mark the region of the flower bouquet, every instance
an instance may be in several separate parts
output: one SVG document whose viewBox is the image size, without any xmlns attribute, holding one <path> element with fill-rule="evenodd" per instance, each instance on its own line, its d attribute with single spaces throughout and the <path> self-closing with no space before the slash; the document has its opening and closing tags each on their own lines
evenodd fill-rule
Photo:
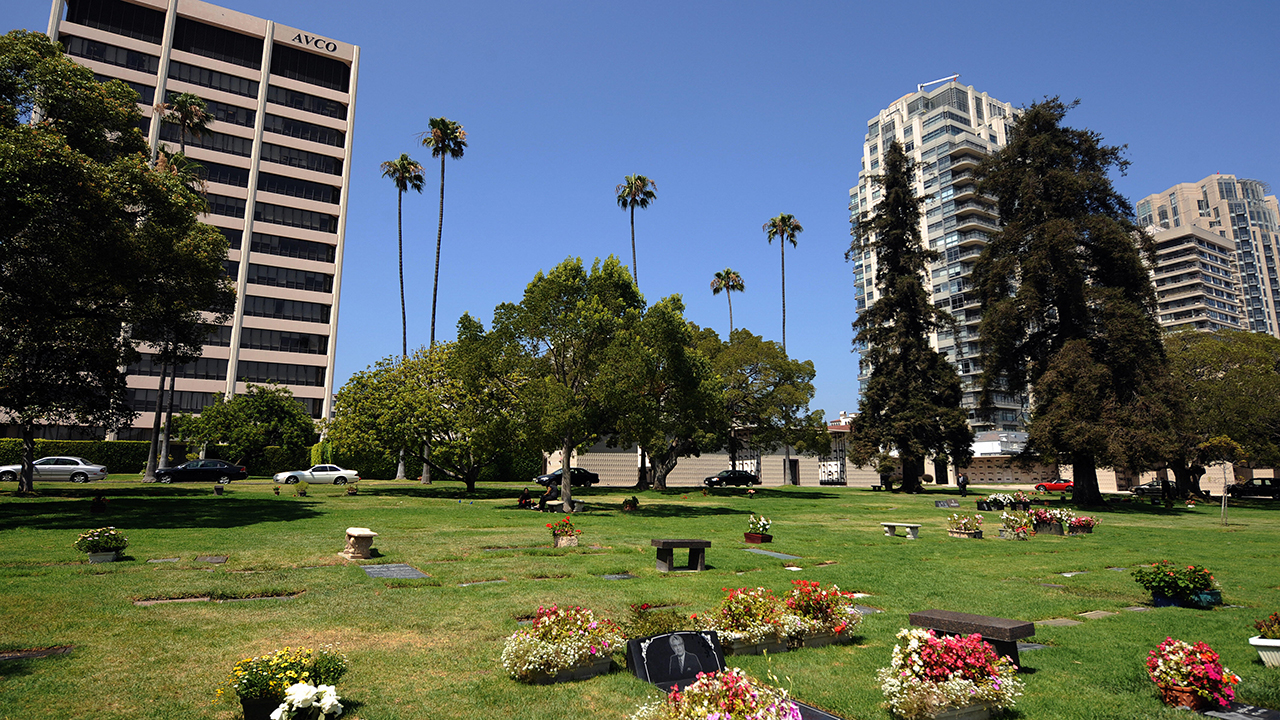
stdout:
<svg viewBox="0 0 1280 720">
<path fill-rule="evenodd" d="M 785 602 L 788 612 L 783 624 L 788 626 L 789 635 L 798 635 L 801 642 L 808 647 L 818 647 L 849 637 L 861 621 L 862 617 L 855 609 L 855 598 L 853 593 L 843 592 L 834 584 L 824 590 L 819 581 L 792 580 L 793 587 Z"/>
<path fill-rule="evenodd" d="M 1187 706 L 1194 710 L 1202 709 L 1213 703 L 1222 706 L 1229 706 L 1234 698 L 1233 685 L 1240 683 L 1240 678 L 1223 665 L 1217 653 L 1202 641 L 1193 645 L 1169 637 L 1150 653 L 1146 665 L 1150 677 L 1160 690 L 1163 702 L 1173 706 Z"/>
<path fill-rule="evenodd" d="M 967 515 L 956 513 L 948 516 L 948 532 L 953 537 L 962 537 L 978 539 L 982 538 L 981 526 L 984 519 L 982 515 Z"/>
<path fill-rule="evenodd" d="M 288 647 L 266 655 L 246 658 L 237 662 L 223 685 L 217 689 L 217 698 L 236 697 L 242 705 L 245 720 L 267 720 L 273 709 L 278 710 L 289 689 L 298 684 L 334 685 L 345 673 L 348 667 L 347 658 L 332 646 L 322 646 L 318 651 L 304 647 Z"/>
<path fill-rule="evenodd" d="M 1059 536 L 1064 534 L 1058 509 L 1046 509 L 1041 507 L 1037 507 L 1030 512 L 1033 525 L 1033 530 L 1037 533 L 1050 534 Z"/>
<path fill-rule="evenodd" d="M 554 523 L 547 523 L 546 527 L 550 529 L 552 534 L 554 547 L 560 547 L 577 546 L 578 542 L 578 536 L 583 532 L 574 526 L 570 516 L 566 516 L 562 519 Z"/>
<path fill-rule="evenodd" d="M 537 616 L 531 624 L 518 630 L 507 639 L 502 654 L 502 664 L 512 678 L 526 682 L 547 683 L 586 678 L 608 671 L 612 663 L 611 654 L 623 646 L 623 636 L 616 624 L 609 620 L 597 620 L 591 610 L 579 607 L 559 608 L 553 605 L 549 608 L 538 607 Z"/>
<path fill-rule="evenodd" d="M 1152 594 L 1154 604 L 1158 607 L 1186 604 L 1198 607 L 1205 607 L 1221 603 L 1221 592 L 1216 589 L 1217 584 L 1212 574 L 1202 566 L 1190 565 L 1183 567 L 1166 560 L 1151 566 L 1137 568 L 1132 574 L 1135 580 Z"/>
<path fill-rule="evenodd" d="M 1259 653 L 1260 658 L 1266 667 L 1280 667 L 1280 613 L 1272 613 L 1268 618 L 1255 622 L 1254 626 L 1259 635 L 1249 638 L 1249 642 Z"/>
<path fill-rule="evenodd" d="M 631 720 L 763 720 L 801 720 L 799 707 L 789 699 L 786 690 L 761 683 L 746 675 L 740 668 L 732 668 L 720 672 L 699 674 L 697 680 L 682 691 L 674 689 L 664 700 L 643 706 L 631 716 Z"/>
<path fill-rule="evenodd" d="M 1072 518 L 1068 522 L 1068 527 L 1070 534 L 1082 534 L 1091 533 L 1098 522 L 1096 518 L 1088 516 L 1077 516 Z"/>
<path fill-rule="evenodd" d="M 987 501 L 997 509 L 1003 509 L 1008 506 L 1013 504 L 1014 501 L 1012 495 L 1005 493 L 993 493 L 988 496 Z"/>
<path fill-rule="evenodd" d="M 787 607 L 765 587 L 724 589 L 728 592 L 715 612 L 698 618 L 705 629 L 715 630 L 729 654 L 755 654 L 759 651 L 781 652 L 786 650 L 784 641 L 787 631 L 784 622 Z"/>
<path fill-rule="evenodd" d="M 890 666 L 879 670 L 877 677 L 886 700 L 883 706 L 897 717 L 912 720 L 936 717 L 948 709 L 980 704 L 996 709 L 1012 708 L 1024 687 L 1015 675 L 1017 667 L 1000 655 L 977 634 L 966 637 L 937 637 L 932 629 L 912 628 L 899 631 Z"/>
<path fill-rule="evenodd" d="M 1001 513 L 1001 525 L 1000 534 L 1003 539 L 1027 540 L 1029 535 L 1032 531 L 1031 526 L 1031 519 L 1029 513 L 1017 510 L 1008 510 Z"/>
<path fill-rule="evenodd" d="M 772 522 L 763 516 L 757 516 L 753 514 L 750 516 L 748 530 L 744 535 L 745 541 L 749 543 L 762 543 L 771 541 L 772 537 L 768 532 L 771 526 Z"/>
<path fill-rule="evenodd" d="M 105 527 L 82 533 L 73 544 L 73 548 L 90 556 L 90 562 L 110 562 L 115 560 L 119 552 L 125 549 L 128 545 L 128 538 L 119 531 L 113 527 Z"/>
<path fill-rule="evenodd" d="M 287 688 L 284 701 L 270 716 L 270 720 L 319 720 L 338 717 L 343 713 L 343 706 L 339 703 L 340 698 L 332 685 L 313 686 L 308 683 L 298 683 Z"/>
</svg>

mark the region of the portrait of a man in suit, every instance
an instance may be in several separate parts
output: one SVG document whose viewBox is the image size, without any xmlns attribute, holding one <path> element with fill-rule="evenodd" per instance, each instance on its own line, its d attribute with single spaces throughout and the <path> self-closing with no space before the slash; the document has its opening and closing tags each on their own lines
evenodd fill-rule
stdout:
<svg viewBox="0 0 1280 720">
<path fill-rule="evenodd" d="M 673 634 L 668 639 L 673 655 L 669 660 L 668 677 L 673 678 L 684 678 L 691 677 L 703 671 L 700 661 L 696 656 L 686 651 L 684 640 L 678 635 Z"/>
</svg>

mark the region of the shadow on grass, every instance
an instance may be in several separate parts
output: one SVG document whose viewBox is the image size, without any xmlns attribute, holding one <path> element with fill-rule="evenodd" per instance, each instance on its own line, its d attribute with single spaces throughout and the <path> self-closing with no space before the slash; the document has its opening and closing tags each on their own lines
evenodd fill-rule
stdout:
<svg viewBox="0 0 1280 720">
<path fill-rule="evenodd" d="M 19 528 L 42 529 L 83 529 L 87 527 L 111 525 L 120 527 L 160 529 L 179 528 L 225 528 L 249 526 L 260 523 L 317 518 L 322 514 L 311 507 L 317 503 L 296 500 L 215 498 L 212 494 L 198 499 L 191 497 L 158 497 L 152 496 L 128 497 L 137 493 L 110 496 L 107 511 L 98 513 L 91 512 L 88 497 L 81 502 L 61 500 L 44 500 L 0 505 L 0 531 Z"/>
</svg>

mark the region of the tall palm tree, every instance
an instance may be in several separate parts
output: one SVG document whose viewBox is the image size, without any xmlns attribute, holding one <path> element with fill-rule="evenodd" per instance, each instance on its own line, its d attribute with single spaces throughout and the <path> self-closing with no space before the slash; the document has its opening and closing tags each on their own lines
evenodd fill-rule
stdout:
<svg viewBox="0 0 1280 720">
<path fill-rule="evenodd" d="M 633 258 L 632 269 L 633 279 L 638 287 L 638 272 L 637 268 L 634 223 L 634 212 L 637 207 L 643 209 L 647 208 L 656 197 L 656 184 L 644 175 L 626 175 L 623 183 L 616 186 L 617 202 L 620 208 L 630 211 L 631 237 L 631 242 Z"/>
<path fill-rule="evenodd" d="M 185 139 L 188 134 L 199 139 L 207 132 L 214 117 L 208 110 L 206 102 L 197 95 L 189 93 L 181 93 L 171 97 L 167 103 L 158 103 L 153 107 L 162 122 L 168 122 L 178 126 L 180 131 L 180 150 L 185 157 Z"/>
<path fill-rule="evenodd" d="M 382 176 L 390 178 L 397 189 L 397 214 L 399 278 L 402 312 L 402 358 L 407 357 L 407 316 L 404 287 L 403 266 L 402 199 L 405 192 L 412 190 L 422 193 L 424 186 L 424 168 L 406 153 L 402 153 L 398 159 L 381 163 Z"/>
<path fill-rule="evenodd" d="M 438 230 L 430 330 L 430 346 L 434 348 L 439 269 L 444 209 L 445 185 L 445 158 L 450 157 L 457 160 L 462 158 L 467 147 L 466 133 L 461 124 L 440 117 L 429 119 L 429 131 L 423 134 L 422 145 L 431 148 L 433 157 L 439 157 L 441 162 L 440 203 Z"/>
<path fill-rule="evenodd" d="M 763 229 L 770 245 L 775 238 L 780 239 L 782 284 L 782 350 L 786 350 L 785 323 L 785 244 L 789 241 L 793 247 L 797 246 L 796 236 L 804 230 L 793 215 L 787 214 L 780 214 L 763 225 Z"/>
<path fill-rule="evenodd" d="M 728 301 L 730 329 L 729 337 L 731 338 L 733 330 L 731 291 L 745 292 L 745 284 L 740 274 L 727 267 L 725 270 L 715 273 L 714 278 L 710 285 L 713 295 L 717 295 L 724 291 Z"/>
</svg>

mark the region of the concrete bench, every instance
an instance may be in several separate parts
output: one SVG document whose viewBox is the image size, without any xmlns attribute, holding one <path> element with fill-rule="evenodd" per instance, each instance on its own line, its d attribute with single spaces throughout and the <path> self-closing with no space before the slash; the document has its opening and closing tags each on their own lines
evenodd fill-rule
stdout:
<svg viewBox="0 0 1280 720">
<path fill-rule="evenodd" d="M 881 522 L 880 524 L 884 527 L 886 537 L 887 536 L 895 537 L 897 528 L 901 527 L 905 530 L 907 539 L 918 539 L 918 533 L 921 525 L 899 522 Z"/>
<path fill-rule="evenodd" d="M 1032 622 L 977 615 L 959 612 L 931 609 L 909 614 L 909 621 L 912 626 L 928 628 L 945 635 L 968 635 L 976 633 L 982 636 L 983 640 L 991 644 L 997 653 L 1008 658 L 1016 665 L 1020 665 L 1016 640 L 1033 636 L 1036 628 Z"/>
<path fill-rule="evenodd" d="M 870 489 L 874 491 L 881 491 L 884 489 L 884 485 L 877 484 L 875 485 L 870 486 Z"/>
<path fill-rule="evenodd" d="M 346 531 L 346 547 L 340 555 L 348 559 L 368 559 L 372 557 L 371 553 L 373 540 L 379 534 L 367 528 L 349 527 Z"/>
<path fill-rule="evenodd" d="M 673 568 L 673 551 L 677 548 L 689 548 L 689 560 L 688 569 L 698 571 L 705 571 L 705 549 L 711 547 L 711 541 L 692 539 L 653 539 L 650 544 L 657 548 L 656 569 L 660 572 L 670 572 Z"/>
</svg>

